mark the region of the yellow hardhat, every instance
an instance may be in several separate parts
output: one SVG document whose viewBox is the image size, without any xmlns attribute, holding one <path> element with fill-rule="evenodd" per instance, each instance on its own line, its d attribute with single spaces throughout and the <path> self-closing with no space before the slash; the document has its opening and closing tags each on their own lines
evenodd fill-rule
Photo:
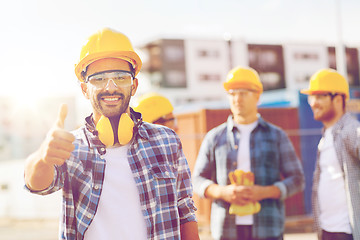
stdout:
<svg viewBox="0 0 360 240">
<path fill-rule="evenodd" d="M 329 92 L 333 94 L 338 93 L 343 94 L 346 96 L 346 100 L 350 99 L 349 98 L 349 86 L 347 80 L 340 74 L 336 71 L 332 69 L 322 69 L 317 72 L 310 78 L 309 87 L 310 88 L 301 90 L 301 93 L 306 94 L 313 94 L 320 93 Z"/>
<path fill-rule="evenodd" d="M 152 123 L 156 120 L 167 114 L 172 113 L 173 109 L 174 109 L 172 105 L 168 99 L 163 96 L 156 93 L 149 93 L 142 96 L 138 99 L 137 107 L 136 105 L 133 109 L 135 109 L 134 110 L 141 113 L 144 121 Z"/>
<path fill-rule="evenodd" d="M 260 78 L 257 72 L 253 69 L 249 67 L 240 67 L 240 66 L 232 69 L 228 74 L 226 80 L 223 84 L 224 87 L 227 92 L 231 89 L 243 88 L 253 90 L 262 93 L 263 91 L 263 86 L 260 80 Z"/>
<path fill-rule="evenodd" d="M 80 56 L 79 62 L 75 66 L 75 73 L 77 77 L 80 81 L 84 81 L 83 75 L 86 71 L 87 66 L 96 61 L 100 59 L 107 58 L 117 58 L 122 59 L 130 63 L 133 67 L 135 76 L 137 75 L 141 68 L 142 64 L 140 57 L 135 52 L 129 39 L 123 34 L 107 28 L 105 28 L 90 36 L 87 41 L 83 46 L 81 51 Z"/>
</svg>

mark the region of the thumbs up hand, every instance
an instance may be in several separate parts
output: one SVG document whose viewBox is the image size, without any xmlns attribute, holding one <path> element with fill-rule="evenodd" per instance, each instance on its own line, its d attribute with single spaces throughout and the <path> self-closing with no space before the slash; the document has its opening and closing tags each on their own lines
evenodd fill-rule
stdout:
<svg viewBox="0 0 360 240">
<path fill-rule="evenodd" d="M 46 138 L 42 144 L 40 148 L 40 156 L 42 161 L 47 164 L 52 165 L 63 165 L 64 163 L 70 156 L 75 147 L 74 148 L 73 142 L 75 139 L 74 135 L 64 129 L 64 123 L 67 115 L 68 109 L 66 104 L 61 104 L 58 115 L 54 125 L 47 134 Z"/>
<path fill-rule="evenodd" d="M 24 174 L 25 182 L 29 189 L 35 190 L 37 191 L 45 189 L 51 185 L 54 177 L 54 165 L 62 166 L 70 156 L 75 147 L 73 143 L 75 139 L 74 135 L 64 129 L 64 124 L 67 114 L 67 105 L 64 104 L 60 107 L 58 116 L 53 127 L 49 131 L 45 139 L 38 150 L 36 151 L 27 158 L 25 164 L 25 170 Z"/>
<path fill-rule="evenodd" d="M 60 106 L 57 119 L 55 123 L 55 126 L 62 129 L 64 128 L 64 123 L 67 116 L 68 110 L 67 105 L 65 104 L 64 104 L 60 105 Z"/>
</svg>

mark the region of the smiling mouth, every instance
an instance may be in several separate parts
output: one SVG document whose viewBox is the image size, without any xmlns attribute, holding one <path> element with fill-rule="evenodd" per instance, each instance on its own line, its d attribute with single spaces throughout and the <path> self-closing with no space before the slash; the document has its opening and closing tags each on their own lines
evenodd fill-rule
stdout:
<svg viewBox="0 0 360 240">
<path fill-rule="evenodd" d="M 105 97 L 103 98 L 102 99 L 102 100 L 109 101 L 117 101 L 121 99 L 118 97 Z"/>
<path fill-rule="evenodd" d="M 115 97 L 111 96 L 112 97 L 101 97 L 101 100 L 106 103 L 109 104 L 116 104 L 123 98 L 119 97 Z"/>
</svg>

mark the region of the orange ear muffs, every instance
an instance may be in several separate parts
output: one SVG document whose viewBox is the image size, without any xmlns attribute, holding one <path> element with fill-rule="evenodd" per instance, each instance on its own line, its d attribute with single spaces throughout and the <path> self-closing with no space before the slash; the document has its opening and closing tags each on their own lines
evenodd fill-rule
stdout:
<svg viewBox="0 0 360 240">
<path fill-rule="evenodd" d="M 133 131 L 134 123 L 130 117 L 127 113 L 123 113 L 120 118 L 119 122 L 118 131 L 118 136 L 119 142 L 121 145 L 125 145 L 129 143 L 131 140 L 133 136 Z"/>
<path fill-rule="evenodd" d="M 112 128 L 110 121 L 107 117 L 101 116 L 101 117 L 96 125 L 96 128 L 98 132 L 98 136 L 100 140 L 104 145 L 108 146 L 112 146 L 114 143 L 114 136 Z"/>
<path fill-rule="evenodd" d="M 118 126 L 118 131 L 117 131 L 119 142 L 121 145 L 125 145 L 129 143 L 131 140 L 133 136 L 133 131 L 134 123 L 127 113 L 123 113 L 120 118 Z M 100 140 L 103 144 L 107 146 L 111 146 L 114 145 L 114 134 L 110 121 L 107 117 L 103 116 L 101 116 L 101 117 L 96 125 L 96 128 L 98 132 L 98 136 Z"/>
</svg>

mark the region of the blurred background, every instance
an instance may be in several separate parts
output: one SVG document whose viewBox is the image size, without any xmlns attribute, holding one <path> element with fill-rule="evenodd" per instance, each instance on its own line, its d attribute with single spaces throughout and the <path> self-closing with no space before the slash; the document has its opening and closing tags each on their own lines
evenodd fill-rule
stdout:
<svg viewBox="0 0 360 240">
<path fill-rule="evenodd" d="M 81 47 L 87 37 L 104 27 L 109 27 L 122 32 L 129 37 L 143 61 L 143 68 L 138 76 L 139 88 L 134 99 L 149 91 L 155 91 L 169 98 L 175 107 L 175 113 L 178 118 L 179 134 L 192 170 L 201 141 L 207 131 L 224 121 L 229 113 L 228 101 L 222 84 L 228 71 L 238 65 L 250 66 L 258 71 L 265 89 L 259 107 L 264 118 L 284 128 L 289 135 L 303 164 L 306 177 L 306 190 L 287 201 L 288 227 L 307 226 L 296 231 L 310 231 L 311 216 L 310 195 L 317 143 L 320 137 L 321 124 L 314 121 L 305 97 L 299 93 L 299 89 L 306 87 L 310 76 L 321 68 L 332 67 L 347 76 L 351 89 L 351 99 L 346 108 L 359 118 L 360 111 L 359 68 L 360 32 L 358 28 L 360 21 L 360 2 L 356 0 L 226 0 L 222 1 L 208 0 L 185 0 L 181 1 L 161 0 L 136 0 L 130 1 L 116 0 L 64 0 L 60 1 L 46 0 L 15 0 L 0 2 L 0 72 L 1 76 L 0 99 L 0 239 L 25 239 L 25 236 L 14 236 L 13 227 L 18 225 L 24 227 L 28 239 L 34 234 L 34 240 L 47 235 L 34 231 L 36 221 L 51 235 L 42 239 L 56 239 L 58 218 L 60 214 L 61 193 L 43 197 L 29 194 L 23 188 L 23 167 L 26 156 L 37 149 L 55 119 L 60 103 L 68 103 L 69 114 L 66 120 L 66 129 L 72 130 L 83 124 L 85 117 L 91 113 L 90 103 L 83 97 L 74 72 L 74 66 L 78 59 Z M 209 223 L 209 202 L 194 196 L 198 207 L 199 223 L 205 230 Z"/>
</svg>

